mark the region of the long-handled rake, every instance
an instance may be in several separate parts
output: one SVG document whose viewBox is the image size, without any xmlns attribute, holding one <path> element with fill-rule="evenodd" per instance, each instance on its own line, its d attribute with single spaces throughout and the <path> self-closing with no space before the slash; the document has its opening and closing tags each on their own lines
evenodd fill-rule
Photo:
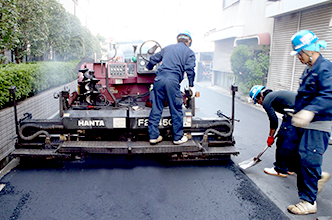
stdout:
<svg viewBox="0 0 332 220">
<path fill-rule="evenodd" d="M 242 162 L 238 164 L 240 168 L 244 170 L 253 166 L 259 163 L 261 160 L 260 158 L 263 154 L 270 146 L 266 146 L 258 155 L 258 156 Z"/>
</svg>

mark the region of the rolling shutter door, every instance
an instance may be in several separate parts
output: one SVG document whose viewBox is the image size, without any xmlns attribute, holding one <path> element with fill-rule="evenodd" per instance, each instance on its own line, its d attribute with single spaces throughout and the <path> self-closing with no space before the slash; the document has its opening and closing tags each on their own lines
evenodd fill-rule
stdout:
<svg viewBox="0 0 332 220">
<path fill-rule="evenodd" d="M 274 21 L 274 27 L 271 52 L 270 57 L 271 55 L 270 63 L 268 80 L 267 87 L 276 91 L 281 90 L 290 90 L 292 82 L 292 74 L 294 59 L 295 58 L 289 55 L 292 49 L 290 40 L 292 35 L 295 33 L 298 27 L 299 13 L 293 13 L 285 16 L 276 17 Z"/>
</svg>

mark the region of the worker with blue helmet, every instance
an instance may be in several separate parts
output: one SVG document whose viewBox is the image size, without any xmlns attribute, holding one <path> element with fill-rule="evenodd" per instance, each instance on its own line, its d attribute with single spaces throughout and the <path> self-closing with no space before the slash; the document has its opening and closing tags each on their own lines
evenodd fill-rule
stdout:
<svg viewBox="0 0 332 220">
<path fill-rule="evenodd" d="M 291 39 L 293 50 L 290 55 L 297 55 L 301 63 L 307 65 L 300 79 L 300 83 L 295 101 L 295 113 L 292 118 L 292 124 L 295 130 L 294 135 L 290 137 L 290 141 L 293 145 L 291 149 L 295 156 L 288 159 L 299 165 L 294 170 L 297 174 L 297 179 L 298 195 L 301 200 L 298 204 L 289 206 L 288 211 L 294 214 L 304 215 L 317 212 L 317 205 L 316 201 L 317 195 L 322 189 L 323 184 L 327 182 L 330 178 L 330 174 L 326 172 L 322 172 L 321 168 L 323 159 L 323 155 L 327 149 L 331 131 L 332 109 L 332 62 L 322 56 L 319 52 L 321 48 L 326 48 L 326 41 L 318 41 L 318 37 L 312 32 L 308 30 L 301 30 L 293 35 Z"/>
<path fill-rule="evenodd" d="M 146 67 L 147 69 L 151 70 L 155 64 L 162 62 L 157 71 L 156 72 L 156 76 L 154 80 L 153 88 L 150 93 L 150 100 L 152 104 L 152 108 L 149 116 L 148 129 L 150 140 L 150 144 L 156 144 L 162 141 L 163 138 L 160 134 L 158 127 L 164 107 L 165 100 L 168 100 L 172 120 L 173 132 L 173 144 L 182 144 L 188 141 L 187 137 L 183 132 L 183 111 L 182 109 L 183 101 L 180 84 L 184 77 L 184 72 L 188 76 L 189 88 L 191 92 L 191 98 L 195 97 L 194 79 L 195 75 L 195 64 L 196 60 L 195 53 L 189 48 L 193 39 L 189 31 L 182 31 L 177 36 L 177 43 L 165 47 L 159 52 L 151 56 L 149 62 Z"/>
<path fill-rule="evenodd" d="M 269 121 L 269 131 L 267 141 L 266 141 L 268 146 L 272 146 L 277 137 L 276 146 L 276 151 L 275 158 L 274 167 L 270 168 L 265 168 L 264 172 L 270 175 L 282 177 L 286 177 L 293 174 L 293 170 L 292 165 L 288 159 L 289 158 L 288 154 L 289 136 L 293 135 L 292 132 L 291 117 L 284 111 L 287 109 L 294 109 L 296 93 L 291 91 L 286 91 L 282 90 L 278 91 L 274 91 L 270 89 L 265 88 L 265 86 L 260 85 L 256 85 L 251 88 L 249 95 L 255 103 L 262 105 L 264 109 L 267 114 Z M 283 114 L 282 121 L 279 128 L 279 121 L 278 117 L 276 113 Z"/>
</svg>

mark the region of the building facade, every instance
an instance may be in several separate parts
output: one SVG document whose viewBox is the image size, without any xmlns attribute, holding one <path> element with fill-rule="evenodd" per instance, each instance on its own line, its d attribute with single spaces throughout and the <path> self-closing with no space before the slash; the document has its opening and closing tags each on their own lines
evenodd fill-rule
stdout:
<svg viewBox="0 0 332 220">
<path fill-rule="evenodd" d="M 292 50 L 291 43 L 291 38 L 293 34 L 300 30 L 307 29 L 312 31 L 318 36 L 320 40 L 325 40 L 328 45 L 326 50 L 320 50 L 321 54 L 326 58 L 332 60 L 332 0 L 258 0 L 254 1 L 248 0 L 224 0 L 219 13 L 219 19 L 218 26 L 206 34 L 205 38 L 214 42 L 215 46 L 213 57 L 213 68 L 212 85 L 216 85 L 229 88 L 232 83 L 233 74 L 231 67 L 230 58 L 234 49 L 240 44 L 245 44 L 254 48 L 258 49 L 264 45 L 270 48 L 270 66 L 266 86 L 274 90 L 286 90 L 297 91 L 300 77 L 302 74 L 304 67 L 297 58 L 289 55 Z"/>
<path fill-rule="evenodd" d="M 214 29 L 206 33 L 205 37 L 215 43 L 215 48 L 213 58 L 213 68 L 212 85 L 216 85 L 229 88 L 229 87 L 233 82 L 233 74 L 231 67 L 230 58 L 234 49 L 240 44 L 244 44 L 251 46 L 255 49 L 259 49 L 263 46 L 269 47 L 273 30 L 273 18 L 267 18 L 265 14 L 266 7 L 275 1 L 261 0 L 257 0 L 253 1 L 249 0 L 224 0 L 219 15 L 219 19 L 218 26 Z"/>
<path fill-rule="evenodd" d="M 290 52 L 292 51 L 291 40 L 292 35 L 300 30 L 306 29 L 314 32 L 318 36 L 320 40 L 325 40 L 327 43 L 327 49 L 319 51 L 325 58 L 332 60 L 332 0 L 280 0 L 266 7 L 266 17 L 270 18 L 274 18 L 273 34 L 270 55 L 270 65 L 267 84 L 268 87 L 274 90 L 286 90 L 297 91 L 299 84 L 299 79 L 302 74 L 305 66 L 298 60 L 296 56 L 290 56 Z"/>
</svg>

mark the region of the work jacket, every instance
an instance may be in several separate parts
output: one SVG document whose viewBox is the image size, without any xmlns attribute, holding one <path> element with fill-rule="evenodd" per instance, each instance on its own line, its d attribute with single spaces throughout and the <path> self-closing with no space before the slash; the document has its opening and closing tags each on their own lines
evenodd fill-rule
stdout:
<svg viewBox="0 0 332 220">
<path fill-rule="evenodd" d="M 165 47 L 159 52 L 151 56 L 147 68 L 151 70 L 154 65 L 162 61 L 161 65 L 156 72 L 156 77 L 160 74 L 176 74 L 180 84 L 184 77 L 184 72 L 186 72 L 188 79 L 190 88 L 194 86 L 195 70 L 194 72 L 196 57 L 195 59 L 195 54 L 184 42 L 178 42 L 180 43 L 170 45 Z"/>
<path fill-rule="evenodd" d="M 306 67 L 300 79 L 300 86 L 298 90 L 298 94 L 296 97 L 295 107 L 296 113 L 303 109 L 314 112 L 315 114 L 313 122 L 318 121 L 332 121 L 332 62 L 324 58 L 323 58 L 321 54 L 312 67 Z"/>
<path fill-rule="evenodd" d="M 270 123 L 270 129 L 277 129 L 278 127 L 278 118 L 276 114 L 276 112 L 285 115 L 284 109 L 294 109 L 295 100 L 296 94 L 295 92 L 289 91 L 280 90 L 280 91 L 271 92 L 269 93 L 265 96 L 262 104 L 268 116 Z"/>
</svg>

